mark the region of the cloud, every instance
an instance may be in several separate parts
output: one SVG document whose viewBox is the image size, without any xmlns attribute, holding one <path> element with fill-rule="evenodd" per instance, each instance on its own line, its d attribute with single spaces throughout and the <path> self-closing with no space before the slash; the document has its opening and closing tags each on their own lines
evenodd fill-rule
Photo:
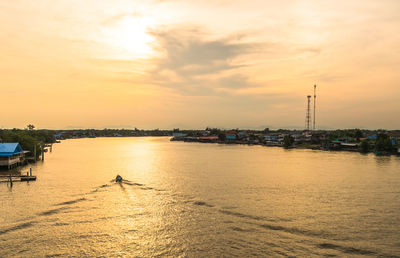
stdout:
<svg viewBox="0 0 400 258">
<path fill-rule="evenodd" d="M 100 24 L 104 26 L 110 26 L 114 25 L 122 20 L 126 18 L 134 17 L 138 18 L 143 17 L 143 16 L 144 15 L 137 11 L 131 11 L 133 12 L 122 13 L 118 14 L 108 17 L 101 22 Z"/>
<path fill-rule="evenodd" d="M 256 84 L 249 82 L 248 77 L 240 74 L 233 74 L 233 75 L 221 78 L 218 82 L 218 86 L 222 88 L 227 88 L 236 89 L 248 87 L 252 87 L 257 86 Z"/>
<path fill-rule="evenodd" d="M 154 30 L 150 32 L 157 42 L 156 50 L 162 53 L 162 57 L 156 60 L 156 68 L 150 72 L 152 77 L 158 86 L 172 88 L 186 95 L 216 95 L 219 88 L 230 89 L 236 89 L 246 87 L 254 87 L 257 85 L 249 82 L 249 78 L 239 69 L 246 65 L 239 63 L 238 58 L 261 50 L 262 45 L 258 43 L 241 42 L 243 37 L 228 37 L 216 39 L 212 39 L 202 30 L 197 27 L 180 27 L 175 29 L 163 30 Z"/>
<path fill-rule="evenodd" d="M 314 47 L 302 47 L 304 48 L 299 48 L 296 50 L 300 53 L 310 54 L 316 56 L 320 55 L 320 54 L 322 50 L 320 48 Z"/>
</svg>

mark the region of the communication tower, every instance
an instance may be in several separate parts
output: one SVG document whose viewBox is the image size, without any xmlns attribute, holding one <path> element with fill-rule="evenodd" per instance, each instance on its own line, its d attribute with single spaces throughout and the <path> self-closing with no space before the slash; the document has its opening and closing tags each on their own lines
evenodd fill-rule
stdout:
<svg viewBox="0 0 400 258">
<path fill-rule="evenodd" d="M 316 120 L 316 85 L 314 85 L 314 95 L 313 110 L 313 130 L 316 130 L 316 122 L 315 124 Z"/>
<path fill-rule="evenodd" d="M 306 119 L 306 130 L 309 131 L 310 129 L 311 122 L 311 118 L 310 105 L 311 95 L 308 95 L 307 98 L 307 104 Z"/>
</svg>

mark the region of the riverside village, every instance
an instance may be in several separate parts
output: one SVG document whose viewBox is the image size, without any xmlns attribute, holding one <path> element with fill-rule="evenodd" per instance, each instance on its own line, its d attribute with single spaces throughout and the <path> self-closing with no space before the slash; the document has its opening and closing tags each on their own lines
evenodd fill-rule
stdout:
<svg viewBox="0 0 400 258">
<path fill-rule="evenodd" d="M 177 128 L 172 130 L 140 130 L 136 128 L 132 130 L 128 129 L 108 129 L 98 130 L 92 129 L 70 130 L 37 130 L 33 129 L 0 129 L 0 169 L 8 169 L 31 162 L 35 162 L 40 159 L 43 161 L 46 152 L 51 151 L 54 143 L 59 143 L 63 140 L 70 139 L 105 137 L 148 137 L 163 136 L 170 137 L 170 141 L 196 142 L 201 143 L 258 145 L 270 147 L 277 147 L 337 151 L 349 151 L 365 153 L 372 152 L 378 155 L 383 155 L 400 154 L 400 131 L 348 129 L 342 130 L 292 130 L 284 129 L 270 130 L 268 127 L 263 130 L 251 130 L 207 128 L 203 130 L 181 130 Z"/>
</svg>

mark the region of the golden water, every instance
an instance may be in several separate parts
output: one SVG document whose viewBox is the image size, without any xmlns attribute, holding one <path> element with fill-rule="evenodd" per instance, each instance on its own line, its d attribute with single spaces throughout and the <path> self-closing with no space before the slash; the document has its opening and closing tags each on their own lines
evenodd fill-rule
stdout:
<svg viewBox="0 0 400 258">
<path fill-rule="evenodd" d="M 400 255 L 400 157 L 380 157 L 355 153 L 302 150 L 288 150 L 271 147 L 170 142 L 168 138 L 104 138 L 67 140 L 55 145 L 52 153 L 47 153 L 45 162 L 33 165 L 33 172 L 39 179 L 35 182 L 16 182 L 11 189 L 6 183 L 0 184 L 0 257 L 16 256 L 20 257 L 45 256 L 180 256 L 310 256 L 333 255 L 343 256 L 362 255 L 379 256 Z M 121 185 L 110 181 L 118 174 L 129 180 Z"/>
</svg>

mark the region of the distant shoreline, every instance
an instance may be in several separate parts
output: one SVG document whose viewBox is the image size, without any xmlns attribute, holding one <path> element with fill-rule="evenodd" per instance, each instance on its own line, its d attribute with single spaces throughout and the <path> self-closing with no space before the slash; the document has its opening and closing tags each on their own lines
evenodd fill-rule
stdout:
<svg viewBox="0 0 400 258">
<path fill-rule="evenodd" d="M 362 154 L 375 153 L 378 157 L 383 155 L 388 156 L 393 155 L 397 156 L 400 155 L 400 152 L 375 152 L 371 150 L 366 152 L 360 151 L 360 146 L 356 144 L 351 144 L 343 145 L 344 147 L 339 147 L 340 145 L 334 148 L 324 147 L 320 144 L 303 143 L 297 145 L 285 146 L 282 144 L 277 142 L 275 143 L 248 142 L 244 141 L 224 141 L 208 139 L 199 139 L 201 138 L 196 139 L 192 137 L 188 139 L 171 137 L 170 141 L 189 142 L 202 143 L 232 145 L 244 145 L 253 146 L 274 147 L 278 147 L 286 149 L 304 149 L 325 151 L 342 152 L 354 152 Z"/>
<path fill-rule="evenodd" d="M 0 129 L 0 142 L 8 143 L 13 142 L 19 142 L 23 149 L 29 151 L 30 155 L 36 153 L 36 159 L 38 159 L 42 148 L 47 144 L 59 142 L 63 140 L 70 139 L 109 137 L 171 137 L 170 141 L 178 141 L 208 143 L 256 145 L 274 147 L 320 150 L 343 151 L 370 153 L 372 152 L 378 155 L 400 154 L 400 130 L 367 130 L 363 129 L 327 130 L 290 130 L 286 129 L 270 130 L 268 127 L 263 130 L 254 130 L 232 129 L 228 130 L 216 128 L 208 128 L 201 130 L 181 130 L 177 128 L 170 130 L 164 130 L 156 129 L 150 130 L 136 129 L 101 129 L 52 130 L 36 129 L 33 125 L 29 125 L 24 129 Z"/>
<path fill-rule="evenodd" d="M 277 143 L 273 144 L 269 144 L 256 142 L 236 141 L 222 141 L 216 140 L 196 139 L 193 137 L 188 139 L 170 136 L 161 136 L 148 135 L 144 136 L 110 136 L 88 137 L 81 137 L 64 139 L 64 140 L 77 139 L 81 139 L 104 138 L 125 138 L 158 137 L 169 138 L 171 142 L 175 141 L 180 142 L 192 143 L 191 142 L 197 143 L 201 143 L 231 145 L 241 145 L 254 146 L 273 147 L 277 147 L 287 149 L 297 149 L 301 150 L 302 149 L 326 151 L 341 152 L 350 152 L 364 154 L 373 153 L 379 156 L 383 155 L 387 156 L 394 155 L 399 155 L 399 153 L 376 153 L 372 151 L 363 152 L 358 149 L 350 148 L 339 148 L 333 149 L 325 148 L 318 144 L 300 144 L 286 147 L 281 144 Z"/>
</svg>

